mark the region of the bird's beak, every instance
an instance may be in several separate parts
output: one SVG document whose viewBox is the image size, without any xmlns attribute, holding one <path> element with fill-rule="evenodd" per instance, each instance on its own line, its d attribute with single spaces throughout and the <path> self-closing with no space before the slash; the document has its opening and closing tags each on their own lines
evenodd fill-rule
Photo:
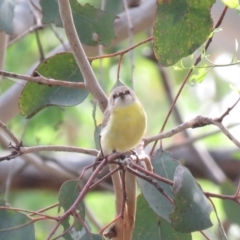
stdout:
<svg viewBox="0 0 240 240">
<path fill-rule="evenodd" d="M 124 99 L 125 98 L 125 94 L 122 92 L 120 92 L 119 95 L 121 99 Z"/>
</svg>

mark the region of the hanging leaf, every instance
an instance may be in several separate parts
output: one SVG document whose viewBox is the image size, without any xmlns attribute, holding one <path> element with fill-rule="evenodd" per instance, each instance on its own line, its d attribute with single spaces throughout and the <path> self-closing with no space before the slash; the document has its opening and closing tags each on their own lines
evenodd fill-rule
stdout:
<svg viewBox="0 0 240 240">
<path fill-rule="evenodd" d="M 77 198 L 79 194 L 79 184 L 77 180 L 70 180 L 65 182 L 64 182 L 60 189 L 58 197 L 59 203 L 59 210 L 61 207 L 65 210 L 63 211 L 67 211 L 73 204 Z M 83 202 L 80 202 L 77 208 L 78 211 L 83 220 L 85 219 L 85 210 Z"/>
<path fill-rule="evenodd" d="M 156 189 L 153 185 L 141 178 L 138 178 L 137 181 L 141 191 L 144 197 L 148 203 L 149 205 L 157 215 L 161 217 L 167 221 L 170 222 L 169 214 L 174 211 L 174 205 L 163 195 Z M 154 173 L 162 177 L 164 177 L 168 179 L 173 180 L 174 174 L 176 169 L 179 164 L 180 163 L 176 161 L 171 157 L 170 153 L 164 152 L 159 150 L 156 155 L 152 159 L 152 164 L 154 169 Z M 165 183 L 156 180 L 157 184 L 161 186 L 168 196 L 173 199 L 172 187 Z"/>
<path fill-rule="evenodd" d="M 210 218 L 210 214 L 213 210 L 211 205 L 209 201 L 205 196 L 197 183 L 188 169 L 181 165 L 179 165 L 176 170 L 174 177 L 174 183 L 173 190 L 174 196 L 175 208 L 174 212 L 170 216 L 172 221 L 171 223 L 174 229 L 181 232 L 190 232 L 203 230 L 212 226 Z"/>
<path fill-rule="evenodd" d="M 61 208 L 63 208 L 65 212 L 73 205 L 79 194 L 79 185 L 77 180 L 71 180 L 64 182 L 59 191 L 58 199 L 59 201 L 59 212 Z M 78 213 L 81 217 L 84 222 L 85 218 L 85 207 L 83 202 L 81 201 L 77 207 L 77 209 L 76 209 Z M 64 228 L 64 231 L 67 231 L 71 225 L 70 224 L 70 217 L 66 217 L 61 223 L 61 224 Z M 74 223 L 74 229 L 78 231 L 82 230 L 82 226 L 79 221 L 80 220 L 76 220 Z M 70 233 L 68 232 L 67 232 L 66 236 L 68 239 L 72 239 L 70 237 Z"/>
<path fill-rule="evenodd" d="M 213 22 L 210 13 L 211 7 L 215 1 L 213 0 L 195 0 L 191 1 L 183 0 L 157 0 L 157 11 L 153 29 L 154 45 L 154 50 L 157 60 L 164 66 L 170 66 L 174 64 L 184 57 L 185 57 L 193 53 L 196 49 L 200 47 L 208 37 L 212 30 Z"/>
<path fill-rule="evenodd" d="M 20 96 L 19 102 L 19 106 L 21 114 L 30 118 L 38 112 L 44 108 L 48 106 L 73 106 L 78 104 L 82 102 L 87 98 L 88 92 L 84 89 L 69 88 L 60 86 L 51 86 L 32 82 L 28 82 L 24 88 Z M 35 71 L 39 74 L 45 77 L 60 80 L 72 82 L 83 82 L 83 78 L 81 73 L 78 68 L 77 64 L 72 53 L 61 53 L 53 56 L 47 59 L 38 65 Z"/>
<path fill-rule="evenodd" d="M 94 7 L 89 4 L 85 4 L 84 7 L 75 0 L 70 0 L 75 26 L 79 37 L 82 43 L 93 46 L 100 44 L 107 46 L 110 44 L 115 37 L 113 26 L 113 22 L 115 18 L 115 15 L 108 13 Z"/>
<path fill-rule="evenodd" d="M 45 0 L 41 0 L 40 3 L 40 5 L 42 9 L 43 14 L 42 21 L 43 24 L 54 23 L 55 23 L 56 26 L 61 27 L 62 27 L 62 23 L 59 11 L 58 5 L 58 1 L 51 0 L 53 1 Z"/>
<path fill-rule="evenodd" d="M 147 239 L 162 240 L 160 239 L 169 240 L 191 240 L 191 234 L 182 233 L 175 231 L 169 223 L 164 220 L 159 218 L 150 208 L 148 203 L 146 201 L 142 195 L 140 195 L 137 200 L 137 204 L 136 219 L 135 225 L 133 233 L 133 238 L 131 239 L 138 240 Z"/>
<path fill-rule="evenodd" d="M 70 0 L 73 18 L 75 26 L 78 36 L 82 43 L 87 45 L 94 46 L 100 44 L 107 46 L 112 42 L 115 37 L 113 23 L 116 17 L 114 14 L 102 11 L 102 10 L 94 7 L 87 3 L 87 4 L 83 5 L 79 4 L 77 0 Z M 62 26 L 61 17 L 60 19 L 59 9 L 57 1 L 41 0 L 40 4 L 41 4 L 43 11 L 43 18 L 42 20 L 44 24 L 50 23 L 54 23 L 58 26 Z"/>
<path fill-rule="evenodd" d="M 15 240 L 13 239 L 22 240 L 35 240 L 35 232 L 34 225 L 35 224 L 31 223 L 31 219 L 29 218 L 24 214 L 11 210 L 0 209 L 0 239 L 7 240 Z"/>
<path fill-rule="evenodd" d="M 190 82 L 196 82 L 201 83 L 203 81 L 207 74 L 212 68 L 203 68 L 207 65 L 203 65 L 202 68 L 196 68 L 194 69 L 194 73 L 190 76 L 189 81 Z"/>
</svg>

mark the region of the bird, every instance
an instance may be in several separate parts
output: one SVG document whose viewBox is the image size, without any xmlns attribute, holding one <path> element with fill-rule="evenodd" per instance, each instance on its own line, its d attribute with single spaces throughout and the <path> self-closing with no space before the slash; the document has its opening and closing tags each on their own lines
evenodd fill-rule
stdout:
<svg viewBox="0 0 240 240">
<path fill-rule="evenodd" d="M 113 89 L 111 93 L 109 98 L 107 107 L 105 111 L 101 127 L 100 138 L 100 144 L 103 156 L 106 156 L 114 152 L 123 153 L 128 151 L 134 148 L 140 141 L 145 133 L 147 125 L 147 116 L 143 107 L 133 90 L 126 86 L 120 86 Z"/>
</svg>

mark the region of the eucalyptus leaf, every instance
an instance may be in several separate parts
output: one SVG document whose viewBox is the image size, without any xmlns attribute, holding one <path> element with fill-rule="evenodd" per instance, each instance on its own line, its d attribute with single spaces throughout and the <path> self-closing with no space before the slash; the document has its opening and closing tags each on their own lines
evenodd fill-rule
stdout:
<svg viewBox="0 0 240 240">
<path fill-rule="evenodd" d="M 174 212 L 170 216 L 172 221 L 171 223 L 174 229 L 181 232 L 190 232 L 203 230 L 208 228 L 212 226 L 211 220 L 210 219 L 210 215 L 213 209 L 209 201 L 206 197 L 188 169 L 181 165 L 179 165 L 176 170 L 174 177 L 174 183 L 173 188 L 175 208 Z"/>
<path fill-rule="evenodd" d="M 114 40 L 115 36 L 114 28 L 113 23 L 116 17 L 115 15 L 110 12 L 106 12 L 93 6 L 89 4 L 82 5 L 76 0 L 70 0 L 71 8 L 72 10 L 72 14 L 75 26 L 78 36 L 82 43 L 87 45 L 94 46 L 100 44 L 107 46 Z M 44 24 L 50 23 L 54 23 L 58 26 L 62 26 L 59 10 L 58 3 L 57 1 L 41 0 L 40 4 L 41 4 L 43 11 L 43 18 L 42 20 Z"/>
<path fill-rule="evenodd" d="M 146 201 L 142 195 L 139 195 L 137 199 L 137 201 L 136 220 L 132 239 L 137 240 L 147 239 L 162 240 L 190 240 L 192 239 L 191 234 L 186 233 L 182 233 L 175 231 L 169 223 L 163 219 L 158 217 L 156 213 L 150 208 L 148 203 Z"/>
<path fill-rule="evenodd" d="M 76 105 L 84 101 L 89 93 L 85 89 L 75 88 L 70 88 L 59 86 L 53 86 L 31 82 L 28 82 L 25 86 L 20 96 L 19 101 L 19 106 L 21 114 L 29 118 L 33 116 L 38 112 L 44 108 L 48 106 L 63 106 L 63 107 Z M 36 68 L 35 73 L 39 74 L 47 78 L 49 78 L 66 81 L 73 82 L 83 82 L 83 77 L 78 67 L 74 57 L 72 53 L 61 53 L 53 56 L 45 60 Z"/>
<path fill-rule="evenodd" d="M 172 0 L 170 1 L 157 1 L 157 11 L 153 29 L 154 49 L 155 54 L 159 62 L 164 66 L 170 66 L 174 64 L 184 57 L 185 57 L 191 54 L 205 42 L 212 30 L 213 22 L 210 12 L 212 6 L 215 2 L 215 0 L 195 0 L 191 1 L 185 0 Z"/>
<path fill-rule="evenodd" d="M 138 177 L 137 179 L 140 190 L 145 198 L 149 205 L 157 215 L 161 217 L 167 221 L 170 222 L 169 214 L 173 212 L 174 208 L 174 205 L 151 184 L 143 179 Z M 154 173 L 162 177 L 164 177 L 168 179 L 173 180 L 174 174 L 176 169 L 179 164 L 176 160 L 172 159 L 170 153 L 164 152 L 159 150 L 156 154 L 152 159 L 152 164 L 154 169 Z M 169 197 L 173 199 L 172 187 L 165 183 L 156 180 L 157 184 L 162 187 L 162 189 L 166 192 Z"/>
<path fill-rule="evenodd" d="M 42 9 L 43 16 L 42 17 L 42 23 L 45 24 L 51 23 L 55 23 L 56 26 L 61 27 L 62 27 L 62 23 L 59 11 L 58 5 L 58 1 L 52 0 L 51 1 L 47 0 L 40 0 L 40 5 Z"/>
<path fill-rule="evenodd" d="M 64 182 L 59 191 L 58 199 L 59 201 L 59 211 L 62 207 L 63 208 L 65 212 L 73 205 L 77 198 L 80 192 L 79 185 L 77 180 L 71 180 Z M 83 222 L 85 219 L 85 207 L 83 202 L 81 201 L 78 205 L 76 210 L 82 219 Z M 70 217 L 66 217 L 61 223 L 61 224 L 64 228 L 64 231 L 68 230 L 70 226 Z M 74 228 L 78 231 L 80 231 L 82 229 L 82 225 L 80 224 L 79 220 L 76 220 L 74 223 Z M 67 233 L 66 236 L 69 240 L 70 238 L 70 233 Z"/>
<path fill-rule="evenodd" d="M 13 210 L 1 209 L 0 210 L 0 239 L 7 240 L 35 240 L 35 228 L 33 223 L 31 219 L 24 214 Z"/>
</svg>

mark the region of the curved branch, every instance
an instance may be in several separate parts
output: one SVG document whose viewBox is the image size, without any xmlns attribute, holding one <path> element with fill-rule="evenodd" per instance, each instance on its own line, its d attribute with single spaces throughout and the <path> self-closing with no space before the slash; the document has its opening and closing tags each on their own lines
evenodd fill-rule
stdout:
<svg viewBox="0 0 240 240">
<path fill-rule="evenodd" d="M 60 13 L 65 31 L 69 41 L 69 43 L 72 49 L 74 56 L 84 78 L 86 88 L 93 96 L 98 102 L 100 108 L 103 112 L 106 108 L 107 104 L 107 100 L 106 96 L 100 86 L 93 71 L 87 58 L 81 43 L 78 37 L 74 24 L 71 11 L 70 2 L 65 0 L 59 0 L 59 7 Z"/>
</svg>

